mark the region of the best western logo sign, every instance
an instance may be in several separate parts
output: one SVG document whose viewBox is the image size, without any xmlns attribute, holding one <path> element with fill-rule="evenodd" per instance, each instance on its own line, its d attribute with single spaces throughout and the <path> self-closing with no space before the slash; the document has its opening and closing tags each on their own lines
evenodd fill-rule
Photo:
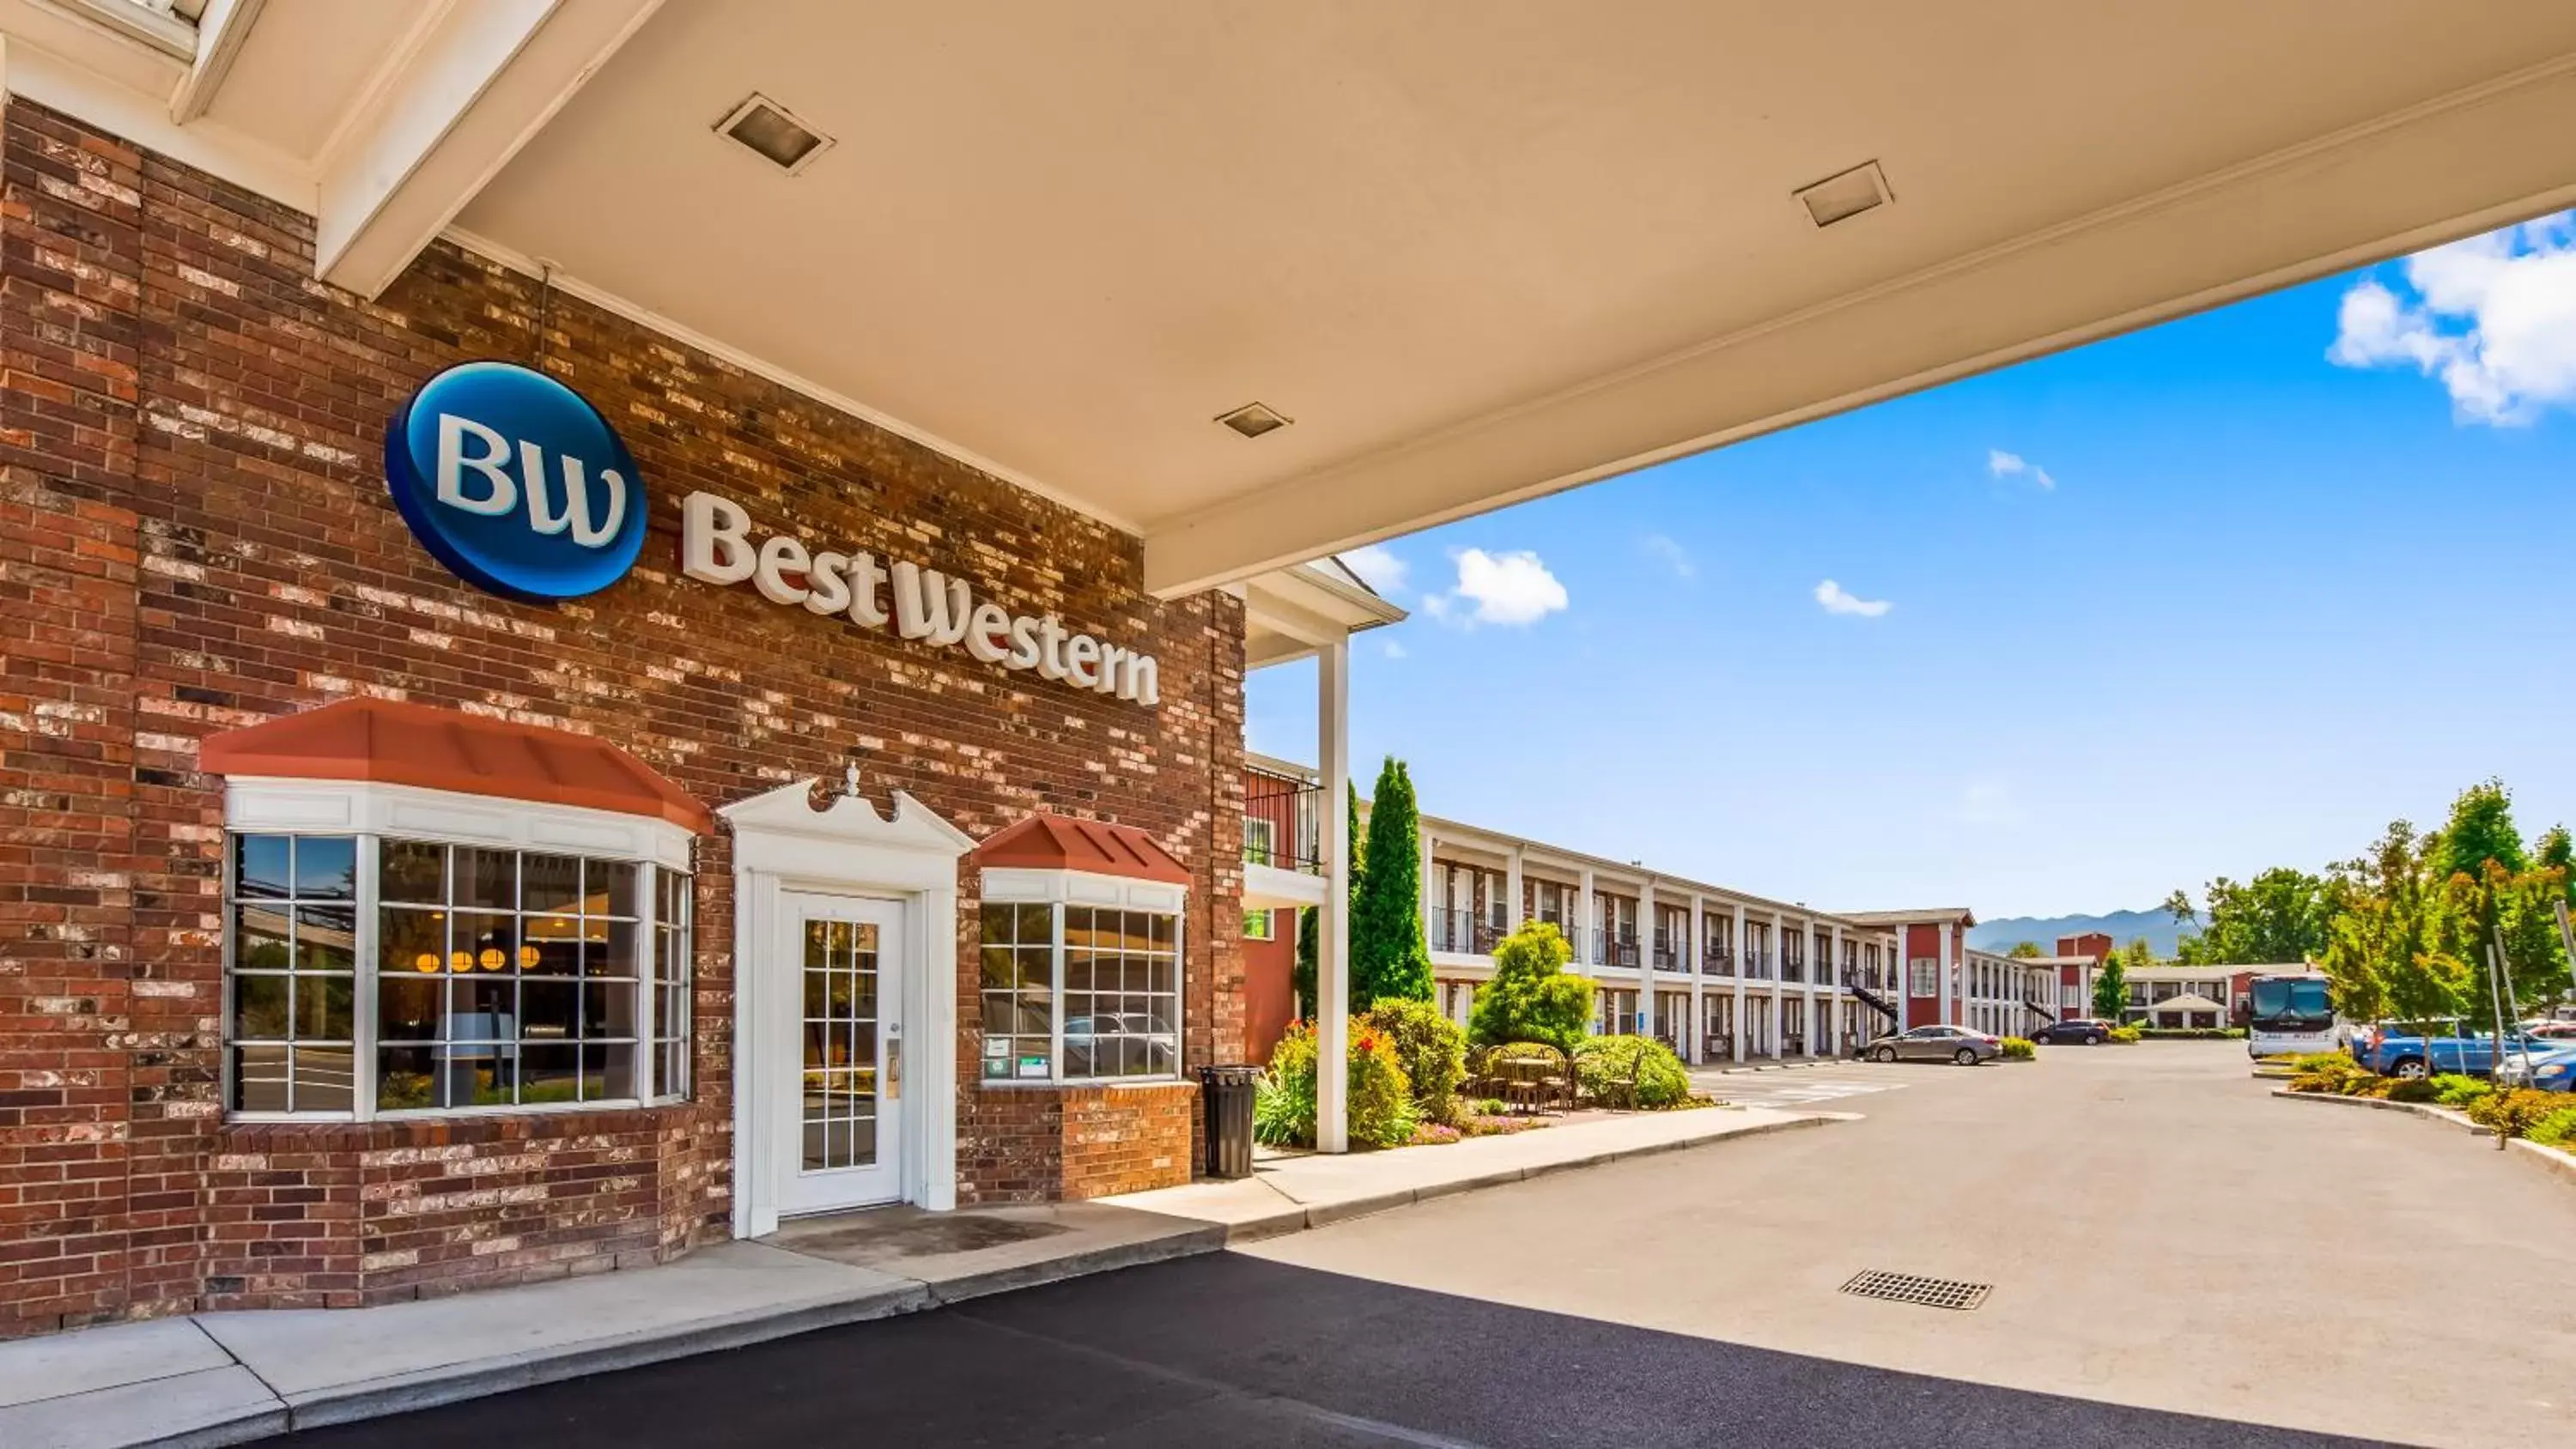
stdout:
<svg viewBox="0 0 2576 1449">
<path fill-rule="evenodd" d="M 642 479 L 623 443 L 593 406 L 553 378 L 513 364 L 476 361 L 432 377 L 394 417 L 387 432 L 386 471 L 393 502 L 421 545 L 461 578 L 494 594 L 526 602 L 548 602 L 594 594 L 625 576 L 642 550 L 647 508 Z M 683 501 L 682 571 L 699 581 L 728 586 L 748 582 L 770 602 L 897 633 L 932 646 L 961 648 L 975 659 L 1152 707 L 1160 701 L 1155 657 L 1065 629 L 1057 617 L 1018 615 L 974 596 L 968 583 L 906 561 L 879 562 L 871 553 L 812 548 L 790 535 L 754 539 L 746 510 L 713 493 L 695 492 Z"/>
<path fill-rule="evenodd" d="M 871 553 L 812 549 L 795 537 L 777 533 L 754 541 L 748 513 L 729 500 L 701 490 L 683 502 L 682 570 L 689 576 L 718 586 L 750 582 L 765 599 L 825 616 L 843 615 L 868 628 L 885 629 L 890 622 L 901 636 L 941 647 L 961 647 L 976 660 L 1017 670 L 1034 670 L 1043 678 L 1153 706 L 1160 702 L 1156 658 L 1065 629 L 1056 616 L 1013 615 L 995 603 L 975 600 L 968 583 L 902 560 L 882 565 Z"/>
<path fill-rule="evenodd" d="M 641 550 L 645 534 L 645 499 L 635 464 L 605 419 L 580 396 L 545 374 L 498 361 L 455 366 L 428 380 L 387 428 L 386 470 L 393 501 L 421 545 L 460 577 L 493 593 L 525 602 L 548 602 L 593 594 L 625 576 Z"/>
</svg>

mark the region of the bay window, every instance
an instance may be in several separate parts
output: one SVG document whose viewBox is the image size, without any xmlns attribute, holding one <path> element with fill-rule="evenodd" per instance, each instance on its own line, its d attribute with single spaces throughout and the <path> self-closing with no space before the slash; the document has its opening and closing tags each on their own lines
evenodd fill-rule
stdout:
<svg viewBox="0 0 2576 1449">
<path fill-rule="evenodd" d="M 1180 1060 L 1181 982 L 1179 915 L 1176 910 L 1137 909 L 1071 903 L 988 901 L 981 909 L 982 1078 L 988 1082 L 1097 1082 L 1177 1078 Z"/>
<path fill-rule="evenodd" d="M 679 1098 L 689 1092 L 690 874 L 653 861 L 387 835 L 242 832 L 232 834 L 226 881 L 227 1105 L 238 1116 L 325 1115 L 358 1119 L 409 1114 L 626 1105 Z"/>
</svg>

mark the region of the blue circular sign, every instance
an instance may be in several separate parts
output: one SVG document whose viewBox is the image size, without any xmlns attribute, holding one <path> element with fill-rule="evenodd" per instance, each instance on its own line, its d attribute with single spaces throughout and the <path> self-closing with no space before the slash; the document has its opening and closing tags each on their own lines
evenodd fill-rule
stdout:
<svg viewBox="0 0 2576 1449">
<path fill-rule="evenodd" d="M 642 549 L 647 523 L 646 491 L 632 457 L 596 407 L 550 376 L 515 364 L 484 360 L 451 367 L 428 380 L 392 418 L 386 435 L 386 475 L 393 502 L 422 546 L 463 580 L 506 598 L 539 603 L 580 597 L 602 590 L 626 575 Z"/>
</svg>

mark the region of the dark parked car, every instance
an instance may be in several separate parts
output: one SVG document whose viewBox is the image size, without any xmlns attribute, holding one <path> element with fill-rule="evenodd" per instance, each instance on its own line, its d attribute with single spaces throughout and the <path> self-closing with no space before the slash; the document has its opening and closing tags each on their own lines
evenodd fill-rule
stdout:
<svg viewBox="0 0 2576 1449">
<path fill-rule="evenodd" d="M 2102 1020 L 2087 1018 L 2068 1018 L 2047 1025 L 2031 1033 L 2030 1040 L 2042 1044 L 2069 1044 L 2098 1045 L 2108 1040 L 2112 1024 Z"/>
</svg>

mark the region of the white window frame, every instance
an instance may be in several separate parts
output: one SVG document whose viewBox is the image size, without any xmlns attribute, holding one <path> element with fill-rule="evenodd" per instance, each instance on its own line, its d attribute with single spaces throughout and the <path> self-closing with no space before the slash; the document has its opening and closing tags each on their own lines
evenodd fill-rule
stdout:
<svg viewBox="0 0 2576 1449">
<path fill-rule="evenodd" d="M 227 1121 L 319 1124 L 634 1110 L 682 1101 L 680 1096 L 658 1094 L 653 964 L 659 875 L 663 870 L 692 875 L 692 832 L 671 821 L 627 813 L 378 782 L 239 776 L 226 778 L 222 994 L 218 1037 L 223 1047 L 220 1089 Z M 639 872 L 637 1043 L 638 1081 L 649 1090 L 639 1097 L 576 1102 L 380 1110 L 377 1106 L 377 1016 L 378 842 L 388 839 L 633 862 L 651 868 Z M 231 917 L 233 838 L 242 835 L 359 837 L 353 1017 L 353 1106 L 346 1112 L 232 1111 L 234 941 Z"/>
<path fill-rule="evenodd" d="M 983 1090 L 1047 1090 L 1075 1087 L 1166 1086 L 1184 1079 L 1187 1068 L 1187 887 L 1179 885 L 1065 869 L 990 867 L 981 870 L 980 904 L 1046 904 L 1055 907 L 1049 1069 L 1048 1078 L 981 1078 L 979 1061 L 976 1085 Z M 1146 1076 L 1070 1077 L 1062 1075 L 1065 979 L 1064 908 L 1070 906 L 1164 914 L 1173 918 L 1175 1014 L 1173 1072 Z M 980 961 L 977 970 L 980 1033 Z"/>
<path fill-rule="evenodd" d="M 1245 911 L 1246 923 L 1243 939 L 1268 943 L 1278 941 L 1277 909 L 1265 907 L 1247 907 Z M 1257 915 L 1262 918 L 1262 934 L 1254 935 L 1249 928 L 1251 918 Z"/>
<path fill-rule="evenodd" d="M 1907 993 L 1910 998 L 1931 999 L 1940 995 L 1940 963 L 1937 957 L 1926 956 L 1908 959 Z"/>
</svg>

